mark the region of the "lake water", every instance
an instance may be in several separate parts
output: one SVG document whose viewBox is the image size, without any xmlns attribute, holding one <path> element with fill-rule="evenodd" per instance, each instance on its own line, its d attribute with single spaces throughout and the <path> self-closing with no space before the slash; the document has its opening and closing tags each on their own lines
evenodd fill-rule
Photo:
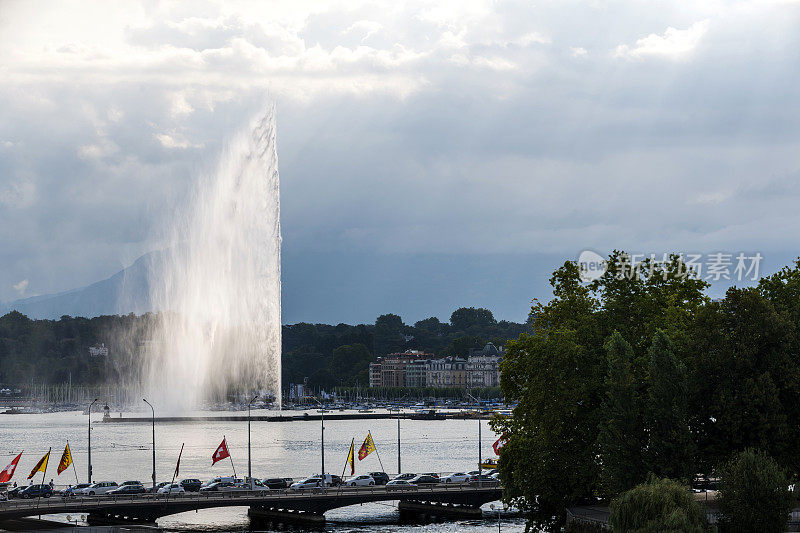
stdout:
<svg viewBox="0 0 800 533">
<path fill-rule="evenodd" d="M 79 412 L 0 416 L 0 469 L 21 451 L 25 450 L 13 480 L 19 483 L 27 483 L 27 475 L 48 448 L 53 448 L 46 478 L 61 486 L 77 482 L 73 467 L 57 476 L 56 469 L 65 444 L 69 440 L 79 481 L 85 481 L 87 474 L 87 416 Z M 156 422 L 157 481 L 169 481 L 172 477 L 182 442 L 184 446 L 179 477 L 206 480 L 219 475 L 233 475 L 232 464 L 227 459 L 211 466 L 211 456 L 225 435 L 238 477 L 247 475 L 247 422 L 211 420 L 200 422 Z M 478 420 L 447 420 L 439 421 L 401 420 L 401 458 L 403 472 L 449 472 L 477 469 Z M 255 477 L 291 477 L 297 479 L 320 472 L 320 425 L 318 421 L 252 422 L 252 470 Z M 152 426 L 148 423 L 102 423 L 102 414 L 92 415 L 92 460 L 94 481 L 140 480 L 146 487 L 150 483 L 152 467 Z M 382 470 L 391 474 L 397 472 L 397 420 L 325 420 L 325 467 L 328 472 L 341 475 L 351 440 L 355 438 L 356 452 L 370 430 L 378 450 L 362 461 L 356 460 L 356 474 Z M 326 531 L 381 531 L 404 532 L 491 531 L 497 529 L 497 518 L 474 521 L 459 521 L 425 525 L 399 525 L 396 502 L 383 502 L 333 510 L 327 513 Z M 164 517 L 158 520 L 158 525 L 168 530 L 248 531 L 250 526 L 245 507 L 203 510 Z M 481 421 L 483 459 L 494 456 L 491 446 L 497 438 L 485 421 Z M 524 520 L 507 517 L 501 523 L 502 531 L 524 531 Z M 271 414 L 275 412 L 253 410 L 253 414 Z M 212 417 L 216 413 L 196 413 Z"/>
</svg>

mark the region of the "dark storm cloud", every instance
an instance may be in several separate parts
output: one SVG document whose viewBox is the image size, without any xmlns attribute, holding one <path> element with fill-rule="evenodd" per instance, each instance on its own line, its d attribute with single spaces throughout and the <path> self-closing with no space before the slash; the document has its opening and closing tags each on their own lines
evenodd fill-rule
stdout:
<svg viewBox="0 0 800 533">
<path fill-rule="evenodd" d="M 12 4 L 0 21 L 3 47 L 14 52 L 0 60 L 0 119 L 0 301 L 18 296 L 17 284 L 27 279 L 26 295 L 70 288 L 105 276 L 157 244 L 158 228 L 199 174 L 210 170 L 225 140 L 270 99 L 277 100 L 284 242 L 293 255 L 348 251 L 367 257 L 400 253 L 408 265 L 414 253 L 477 256 L 544 253 L 571 259 L 582 249 L 691 250 L 759 250 L 786 253 L 797 248 L 797 186 L 800 106 L 794 94 L 800 50 L 800 5 L 794 3 L 731 2 L 689 7 L 683 3 L 527 3 L 384 4 L 351 2 L 344 4 L 237 5 L 208 3 L 194 12 L 179 3 L 166 8 L 149 4 L 109 12 L 99 3 L 97 21 L 80 19 L 56 5 L 34 17 L 25 4 Z"/>
</svg>

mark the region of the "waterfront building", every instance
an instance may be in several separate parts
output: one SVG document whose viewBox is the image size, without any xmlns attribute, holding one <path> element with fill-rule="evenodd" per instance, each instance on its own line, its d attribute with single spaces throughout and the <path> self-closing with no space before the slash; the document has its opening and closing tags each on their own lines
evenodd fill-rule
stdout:
<svg viewBox="0 0 800 533">
<path fill-rule="evenodd" d="M 499 363 L 502 358 L 502 350 L 489 343 L 482 348 L 470 350 L 470 354 L 466 359 L 458 357 L 436 357 L 432 354 L 410 349 L 403 353 L 394 353 L 378 359 L 369 366 L 369 379 L 370 387 L 424 387 L 447 388 L 478 388 L 499 386 Z"/>
</svg>

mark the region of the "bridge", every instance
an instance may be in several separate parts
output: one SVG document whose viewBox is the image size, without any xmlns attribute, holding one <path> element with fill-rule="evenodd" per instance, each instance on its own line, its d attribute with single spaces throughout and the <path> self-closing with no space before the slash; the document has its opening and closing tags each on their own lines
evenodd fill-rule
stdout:
<svg viewBox="0 0 800 533">
<path fill-rule="evenodd" d="M 287 490 L 228 492 L 198 492 L 170 495 L 151 495 L 54 497 L 25 500 L 15 499 L 0 503 L 0 528 L 4 521 L 34 516 L 65 513 L 86 515 L 89 524 L 112 524 L 153 523 L 157 518 L 178 513 L 218 507 L 249 506 L 248 514 L 254 522 L 284 523 L 325 522 L 324 513 L 332 509 L 366 503 L 384 501 L 397 501 L 402 518 L 420 518 L 424 520 L 434 520 L 442 518 L 479 518 L 481 514 L 480 505 L 500 499 L 503 490 L 498 486 L 474 486 L 463 484 L 439 484 L 400 490 L 384 486 L 356 487 L 327 487 L 298 492 Z"/>
</svg>

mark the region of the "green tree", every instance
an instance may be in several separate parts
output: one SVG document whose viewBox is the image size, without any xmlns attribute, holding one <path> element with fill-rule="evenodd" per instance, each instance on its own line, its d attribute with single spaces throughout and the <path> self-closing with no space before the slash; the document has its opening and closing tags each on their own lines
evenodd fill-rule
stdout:
<svg viewBox="0 0 800 533">
<path fill-rule="evenodd" d="M 372 360 L 372 355 L 364 344 L 342 345 L 333 351 L 332 366 L 332 372 L 335 383 L 347 386 L 353 386 L 357 384 L 364 385 L 368 385 L 368 372 L 369 364 Z"/>
<path fill-rule="evenodd" d="M 718 501 L 722 515 L 720 530 L 724 532 L 741 533 L 757 532 L 776 533 L 785 531 L 789 513 L 793 506 L 794 500 L 788 487 L 790 482 L 786 473 L 775 460 L 765 453 L 754 449 L 748 449 L 737 454 L 721 468 Z"/>
<path fill-rule="evenodd" d="M 470 307 L 468 308 L 459 308 L 452 313 L 450 319 L 450 324 L 454 330 L 466 332 L 472 328 L 482 328 L 495 325 L 496 321 L 491 311 L 481 308 Z"/>
<path fill-rule="evenodd" d="M 523 335 L 516 341 L 509 341 L 503 364 L 501 386 L 506 400 L 518 402 L 512 417 L 495 419 L 493 423 L 495 430 L 508 435 L 510 439 L 500 457 L 499 468 L 504 481 L 505 497 L 527 512 L 531 521 L 542 527 L 555 528 L 564 521 L 566 506 L 580 498 L 591 494 L 596 487 L 596 464 L 594 451 L 601 383 L 601 368 L 597 358 L 579 344 L 574 331 L 556 329 L 545 335 Z"/>
<path fill-rule="evenodd" d="M 667 478 L 661 479 L 652 476 L 646 482 L 637 486 L 622 494 L 611 503 L 609 521 L 615 533 L 702 533 L 707 527 L 707 520 L 701 507 L 694 499 L 688 487 Z"/>
<path fill-rule="evenodd" d="M 646 439 L 637 387 L 632 367 L 633 349 L 616 330 L 605 344 L 608 361 L 608 368 L 605 380 L 606 396 L 601 409 L 601 423 L 599 428 L 598 443 L 600 459 L 600 480 L 604 493 L 612 496 L 632 488 L 646 479 L 647 469 L 643 455 Z"/>
<path fill-rule="evenodd" d="M 405 326 L 400 316 L 393 314 L 385 314 L 380 316 L 376 319 L 374 331 L 374 352 L 376 356 L 382 356 L 393 352 L 404 351 L 405 342 L 403 336 L 403 331 Z"/>
<path fill-rule="evenodd" d="M 693 476 L 693 442 L 688 423 L 688 384 L 685 366 L 673 354 L 670 341 L 663 331 L 657 329 L 650 350 L 650 364 L 649 369 L 650 383 L 647 416 L 649 420 L 649 462 L 651 471 L 657 475 L 689 481 Z"/>
</svg>

